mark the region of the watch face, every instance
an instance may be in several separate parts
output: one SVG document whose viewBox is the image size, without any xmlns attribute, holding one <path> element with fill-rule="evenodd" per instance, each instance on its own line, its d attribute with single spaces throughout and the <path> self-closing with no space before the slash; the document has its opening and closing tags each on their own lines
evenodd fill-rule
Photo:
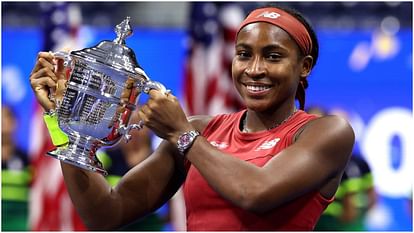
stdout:
<svg viewBox="0 0 414 233">
<path fill-rule="evenodd" d="M 186 145 L 186 144 L 190 143 L 191 139 L 191 136 L 188 134 L 184 134 L 181 139 L 181 141 L 180 139 L 182 145 Z"/>
<path fill-rule="evenodd" d="M 199 133 L 195 131 L 191 131 L 185 133 L 180 136 L 177 143 L 178 149 L 182 154 L 191 146 L 194 140 L 199 134 Z"/>
<path fill-rule="evenodd" d="M 183 139 L 183 143 L 186 144 L 190 142 L 190 135 L 186 134 L 187 135 L 184 135 Z"/>
</svg>

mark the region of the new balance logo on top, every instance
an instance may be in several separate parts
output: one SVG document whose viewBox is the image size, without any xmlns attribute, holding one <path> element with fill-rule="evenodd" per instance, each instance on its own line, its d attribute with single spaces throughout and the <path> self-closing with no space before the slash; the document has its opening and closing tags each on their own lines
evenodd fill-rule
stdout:
<svg viewBox="0 0 414 233">
<path fill-rule="evenodd" d="M 271 12 L 265 11 L 267 12 L 264 12 L 256 17 L 256 18 L 263 17 L 268 18 L 275 19 L 281 16 L 281 15 L 275 12 Z"/>
<path fill-rule="evenodd" d="M 264 150 L 270 149 L 274 147 L 280 140 L 280 138 L 275 138 L 275 139 L 267 141 L 266 141 L 261 145 L 257 148 L 256 149 L 255 151 Z"/>
<path fill-rule="evenodd" d="M 211 141 L 210 144 L 219 149 L 224 149 L 228 147 L 229 145 L 225 142 L 223 142 Z"/>
</svg>

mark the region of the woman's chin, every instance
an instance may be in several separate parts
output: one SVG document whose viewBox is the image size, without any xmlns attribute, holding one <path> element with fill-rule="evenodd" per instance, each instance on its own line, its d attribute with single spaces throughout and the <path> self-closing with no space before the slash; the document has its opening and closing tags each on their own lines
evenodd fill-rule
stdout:
<svg viewBox="0 0 414 233">
<path fill-rule="evenodd" d="M 262 112 L 265 111 L 269 109 L 269 106 L 264 104 L 254 103 L 248 103 L 247 102 L 246 107 L 250 110 L 258 112 Z"/>
</svg>

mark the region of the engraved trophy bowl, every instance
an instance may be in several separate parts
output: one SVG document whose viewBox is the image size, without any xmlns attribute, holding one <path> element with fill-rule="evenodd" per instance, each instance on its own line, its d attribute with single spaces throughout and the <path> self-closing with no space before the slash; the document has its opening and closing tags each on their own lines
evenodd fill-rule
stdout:
<svg viewBox="0 0 414 233">
<path fill-rule="evenodd" d="M 112 41 L 105 40 L 93 47 L 71 52 L 54 52 L 55 57 L 63 60 L 69 76 L 62 100 L 55 99 L 56 105 L 56 112 L 59 126 L 68 136 L 69 142 L 66 146 L 58 147 L 46 154 L 62 161 L 90 171 L 95 171 L 107 176 L 106 171 L 96 156 L 96 152 L 99 148 L 115 146 L 123 136 L 127 141 L 130 139 L 129 130 L 142 128 L 142 123 L 129 125 L 131 113 L 135 110 L 138 103 L 140 92 L 148 93 L 150 89 L 156 89 L 166 93 L 165 87 L 159 82 L 151 81 L 137 62 L 134 52 L 125 45 L 125 40 L 132 32 L 129 22 L 131 17 L 128 17 L 115 27 L 117 37 Z"/>
</svg>

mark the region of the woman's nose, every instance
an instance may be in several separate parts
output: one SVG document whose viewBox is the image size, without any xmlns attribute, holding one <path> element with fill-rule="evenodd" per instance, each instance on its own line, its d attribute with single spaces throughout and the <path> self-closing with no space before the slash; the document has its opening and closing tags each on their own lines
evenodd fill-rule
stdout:
<svg viewBox="0 0 414 233">
<path fill-rule="evenodd" d="M 265 75 L 265 69 L 263 63 L 263 61 L 258 57 L 251 60 L 245 70 L 245 72 L 248 76 L 252 77 L 256 77 L 260 76 L 260 77 Z"/>
</svg>

